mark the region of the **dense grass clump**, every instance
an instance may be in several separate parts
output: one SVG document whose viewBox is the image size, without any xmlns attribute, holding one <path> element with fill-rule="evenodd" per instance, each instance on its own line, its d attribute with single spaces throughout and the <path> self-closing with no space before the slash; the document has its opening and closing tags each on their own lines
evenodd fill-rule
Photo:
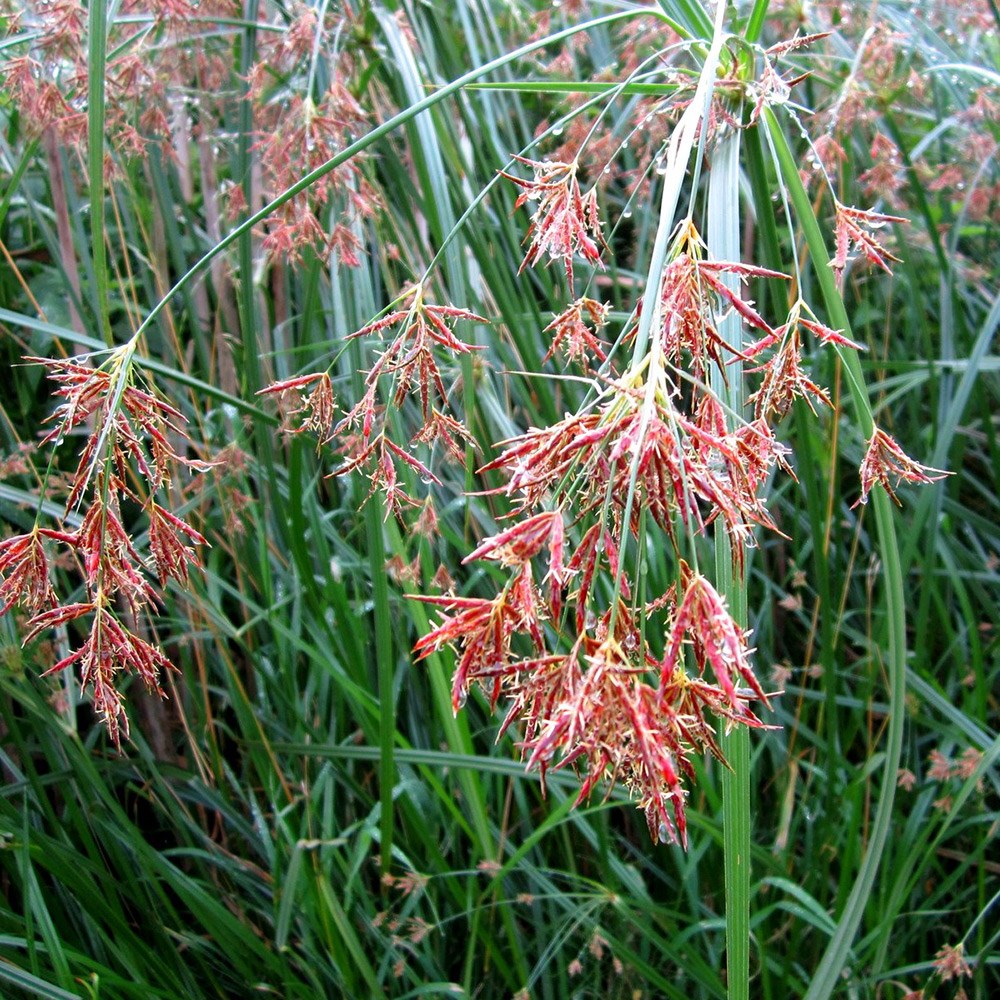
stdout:
<svg viewBox="0 0 1000 1000">
<path fill-rule="evenodd" d="M 1000 16 L 993 3 L 709 4 L 373 3 L 0 3 L 0 349 L 7 374 L 0 404 L 0 756 L 0 995 L 33 997 L 799 997 L 989 997 L 1000 991 L 998 939 L 1000 463 L 998 429 Z"/>
</svg>

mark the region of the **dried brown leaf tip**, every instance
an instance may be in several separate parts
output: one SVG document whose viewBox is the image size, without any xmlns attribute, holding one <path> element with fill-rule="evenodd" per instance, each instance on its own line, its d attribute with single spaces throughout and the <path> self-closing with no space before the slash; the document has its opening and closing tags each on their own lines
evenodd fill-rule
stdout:
<svg viewBox="0 0 1000 1000">
<path fill-rule="evenodd" d="M 596 186 L 583 195 L 577 176 L 579 162 L 538 161 L 515 155 L 515 160 L 531 168 L 534 176 L 529 180 L 504 172 L 500 172 L 523 190 L 515 202 L 515 209 L 527 203 L 536 203 L 526 240 L 528 247 L 521 269 L 535 265 L 546 255 L 551 260 L 562 260 L 571 286 L 573 279 L 572 261 L 577 252 L 594 266 L 600 266 L 603 242 Z"/>
<path fill-rule="evenodd" d="M 869 441 L 860 469 L 862 493 L 853 506 L 867 503 L 870 492 L 876 483 L 880 483 L 897 505 L 901 505 L 894 488 L 904 481 L 920 484 L 927 484 L 943 479 L 951 473 L 921 465 L 907 455 L 893 438 L 877 427 Z"/>
</svg>

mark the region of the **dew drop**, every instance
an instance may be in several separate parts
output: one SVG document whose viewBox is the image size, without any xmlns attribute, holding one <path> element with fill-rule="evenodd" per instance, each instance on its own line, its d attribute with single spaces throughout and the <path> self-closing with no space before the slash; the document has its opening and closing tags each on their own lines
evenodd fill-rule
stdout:
<svg viewBox="0 0 1000 1000">
<path fill-rule="evenodd" d="M 665 822 L 661 822 L 658 829 L 658 838 L 659 842 L 664 843 L 669 842 L 670 836 L 669 828 Z"/>
<path fill-rule="evenodd" d="M 633 213 L 631 209 L 627 209 L 623 211 L 621 218 L 625 219 L 630 219 Z"/>
<path fill-rule="evenodd" d="M 467 701 L 467 691 L 461 689 L 455 697 L 455 704 L 460 709 L 464 707 Z"/>
<path fill-rule="evenodd" d="M 558 137 L 563 134 L 564 129 L 562 125 L 554 127 L 551 131 L 551 134 Z"/>
</svg>

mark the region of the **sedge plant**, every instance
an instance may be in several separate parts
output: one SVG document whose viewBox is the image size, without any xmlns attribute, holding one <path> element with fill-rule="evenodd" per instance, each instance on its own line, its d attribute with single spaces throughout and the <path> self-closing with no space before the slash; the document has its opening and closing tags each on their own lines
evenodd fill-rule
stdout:
<svg viewBox="0 0 1000 1000">
<path fill-rule="evenodd" d="M 909 457 L 872 404 L 848 310 L 849 282 L 899 266 L 901 145 L 873 142 L 861 203 L 843 185 L 843 131 L 866 113 L 862 82 L 876 96 L 897 84 L 884 65 L 865 77 L 867 59 L 893 52 L 889 28 L 865 27 L 822 134 L 808 135 L 810 55 L 851 36 L 840 21 L 800 34 L 763 2 L 741 13 L 688 2 L 631 8 L 559 29 L 543 11 L 524 44 L 420 97 L 413 52 L 430 44 L 429 26 L 367 5 L 241 12 L 224 3 L 127 8 L 107 22 L 103 5 L 45 4 L 14 20 L 4 71 L 27 163 L 44 151 L 54 172 L 51 244 L 62 258 L 73 357 L 39 359 L 60 402 L 33 455 L 40 499 L 32 524 L 0 541 L 0 597 L 26 615 L 22 639 L 55 642 L 49 675 L 80 666 L 80 679 L 116 747 L 130 735 L 122 686 L 135 673 L 156 693 L 172 666 L 152 615 L 164 586 L 191 591 L 189 617 L 210 634 L 239 605 L 238 643 L 265 622 L 280 635 L 282 607 L 302 613 L 271 565 L 268 505 L 284 493 L 295 526 L 330 539 L 321 504 L 303 501 L 304 486 L 319 488 L 339 511 L 363 508 L 378 659 L 373 679 L 356 649 L 357 672 L 339 678 L 363 739 L 377 749 L 379 871 L 407 915 L 390 930 L 397 961 L 376 968 L 339 901 L 318 889 L 317 905 L 338 935 L 339 988 L 385 992 L 389 978 L 430 978 L 403 956 L 418 953 L 428 928 L 412 911 L 426 884 L 390 871 L 406 859 L 408 815 L 395 802 L 399 769 L 417 762 L 400 730 L 393 613 L 416 625 L 412 656 L 433 671 L 433 701 L 452 747 L 472 744 L 457 715 L 479 691 L 552 796 L 575 774 L 566 807 L 623 791 L 640 807 L 652 841 L 692 847 L 692 820 L 719 776 L 725 861 L 726 989 L 731 997 L 751 995 L 751 746 L 793 715 L 755 664 L 748 589 L 762 546 L 792 538 L 772 498 L 794 488 L 799 457 L 784 441 L 785 428 L 851 401 L 857 481 L 843 515 L 872 506 L 884 574 L 889 722 L 871 833 L 822 954 L 804 976 L 811 997 L 831 996 L 848 958 L 887 843 L 901 758 L 907 644 L 903 568 L 891 507 L 901 483 L 932 483 L 944 474 Z M 620 65 L 533 138 L 491 134 L 492 177 L 453 203 L 431 118 L 456 97 L 483 102 L 550 89 L 527 81 L 490 80 L 557 43 L 570 63 L 583 32 L 619 32 Z M 209 240 L 191 259 L 169 213 L 129 215 L 114 191 L 164 183 L 171 170 L 201 192 Z M 227 591 L 208 554 L 207 508 L 219 501 L 229 519 L 215 542 L 244 574 L 226 531 L 245 532 L 244 511 L 258 538 L 260 575 Z M 297 796 L 232 664 L 232 713 L 257 746 L 256 774 L 293 811 Z M 458 253 L 479 220 L 509 216 L 524 232 L 520 260 Z M 463 780 L 469 815 L 450 807 L 484 855 L 504 850 L 479 783 Z M 339 549 L 327 556 L 322 590 L 310 591 L 316 623 L 346 603 Z M 76 175 L 87 182 L 91 255 L 78 260 L 69 205 Z M 471 936 L 486 951 L 520 952 L 518 919 L 504 907 L 494 929 Z M 130 244 L 170 240 L 174 259 L 143 286 Z M 240 446 L 211 449 L 212 423 L 242 411 L 254 424 Z M 184 399 L 167 394 L 152 355 L 172 351 L 202 375 L 165 371 Z M 428 189 L 418 209 L 397 202 L 396 163 Z M 944 945 L 934 966 L 943 978 L 972 975 L 962 949 Z M 496 389 L 498 366 L 525 372 L 538 393 Z M 291 558 L 315 588 L 316 568 L 293 530 L 286 534 Z M 287 947 L 295 897 L 284 895 L 276 911 L 276 938 Z M 228 164 L 214 142 L 227 122 L 241 123 Z M 518 958 L 508 985 L 528 996 L 537 980 Z M 25 281 L 36 333 L 56 330 Z M 284 872 L 294 885 L 304 864 L 301 836 Z M 294 704 L 294 669 L 268 684 Z M 505 311 L 501 296 L 521 287 L 526 315 Z M 212 337 L 177 332 L 219 315 Z M 402 157 L 390 138 L 402 127 L 414 149 Z M 429 565 L 441 537 L 455 561 Z M 971 791 L 986 766 L 978 756 L 965 775 Z M 400 75 L 375 82 L 390 51 Z M 294 337 L 307 316 L 326 336 Z M 439 674 L 450 649 L 455 663 L 447 692 Z M 591 956 L 609 945 L 592 919 Z M 235 282 L 222 263 L 235 244 L 239 267 Z M 745 181 L 754 193 L 752 216 L 739 193 Z M 200 392 L 222 404 L 217 412 L 197 404 Z M 828 732 L 839 706 L 830 686 Z M 817 567 L 831 556 L 815 537 Z M 787 135 L 812 166 L 803 172 Z M 180 99 L 195 80 L 196 107 Z M 208 561 L 208 594 L 196 568 Z M 295 657 L 279 652 L 277 674 Z"/>
</svg>

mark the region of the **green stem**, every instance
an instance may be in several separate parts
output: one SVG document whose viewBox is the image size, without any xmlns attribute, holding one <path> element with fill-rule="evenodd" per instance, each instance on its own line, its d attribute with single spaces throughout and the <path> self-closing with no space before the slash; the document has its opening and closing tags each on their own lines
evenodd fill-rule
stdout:
<svg viewBox="0 0 1000 1000">
<path fill-rule="evenodd" d="M 724 39 L 723 26 L 724 9 L 721 4 L 717 10 L 711 45 L 701 70 L 695 95 L 675 128 L 667 145 L 664 160 L 666 167 L 657 228 L 645 285 L 648 307 L 642 310 L 637 327 L 629 374 L 635 375 L 647 364 L 645 396 L 639 439 L 644 437 L 655 407 L 655 396 L 663 360 L 657 344 L 652 336 L 653 326 L 661 311 L 655 304 L 671 243 L 674 217 L 682 189 L 689 179 L 688 166 L 699 127 L 707 119 L 716 80 L 716 71 Z M 623 524 L 629 525 L 636 494 L 638 473 L 642 449 L 636 448 L 631 464 L 629 483 L 622 518 Z M 625 534 L 618 570 L 615 576 L 609 629 L 613 632 L 617 617 L 625 557 Z M 690 185 L 697 189 L 697 175 Z M 642 544 L 641 537 L 637 542 L 637 550 Z"/>
<path fill-rule="evenodd" d="M 245 396 L 252 396 L 261 386 L 259 359 L 261 347 L 258 342 L 254 281 L 253 252 L 251 229 L 244 221 L 233 234 L 238 234 L 239 286 L 239 304 L 241 328 L 242 354 L 241 359 L 242 391 Z M 239 129 L 237 148 L 237 173 L 243 189 L 243 196 L 248 206 L 253 204 L 251 145 L 254 133 L 253 108 L 247 84 L 241 96 L 238 113 Z M 243 33 L 240 55 L 240 73 L 243 79 L 247 78 L 254 63 L 256 54 L 256 22 L 260 0 L 246 0 L 247 21 L 251 22 Z"/>
<path fill-rule="evenodd" d="M 755 0 L 753 8 L 749 17 L 745 31 L 745 37 L 748 42 L 753 43 L 757 42 L 760 36 L 766 17 L 769 5 L 769 0 Z"/>
<path fill-rule="evenodd" d="M 750 743 L 747 728 L 739 727 L 720 734 L 720 744 L 730 766 L 722 775 L 725 905 L 726 919 L 727 993 L 730 1000 L 749 1000 L 750 892 Z M 710 255 L 717 260 L 738 261 L 740 254 L 739 184 L 740 132 L 734 131 L 720 142 L 714 154 L 708 193 L 707 243 Z M 734 574 L 732 544 L 727 534 L 718 527 L 715 533 L 715 563 L 716 587 L 725 597 L 735 620 L 741 629 L 747 627 L 747 597 L 745 577 Z M 721 370 L 712 369 L 712 390 L 725 404 L 731 429 L 741 417 L 746 404 L 741 364 L 730 364 L 727 378 Z M 735 350 L 741 349 L 742 322 L 732 309 L 718 323 L 720 333 Z M 738 295 L 738 277 L 722 274 L 722 278 Z"/>
<path fill-rule="evenodd" d="M 113 342 L 108 313 L 108 276 L 105 238 L 104 131 L 105 105 L 105 72 L 107 56 L 107 0 L 92 0 L 89 7 L 88 22 L 88 177 L 94 283 L 94 312 L 102 336 L 109 347 Z"/>
<path fill-rule="evenodd" d="M 382 522 L 380 516 L 381 503 L 373 496 L 366 505 L 366 526 L 375 626 L 375 649 L 379 706 L 379 742 L 380 840 L 381 871 L 384 875 L 391 867 L 394 826 L 393 793 L 396 782 L 395 747 L 396 726 L 394 688 L 394 658 L 388 584 L 385 569 L 385 550 Z"/>
</svg>

